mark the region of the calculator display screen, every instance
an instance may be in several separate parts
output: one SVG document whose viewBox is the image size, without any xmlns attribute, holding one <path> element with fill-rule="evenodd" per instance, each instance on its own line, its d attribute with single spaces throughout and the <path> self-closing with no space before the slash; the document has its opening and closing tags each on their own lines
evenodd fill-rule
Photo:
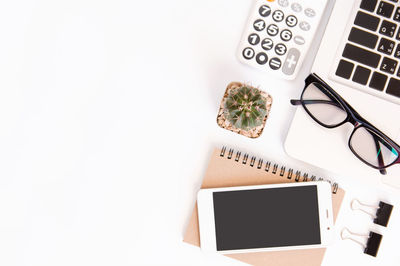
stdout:
<svg viewBox="0 0 400 266">
<path fill-rule="evenodd" d="M 317 186 L 300 186 L 298 187 L 292 187 L 234 191 L 214 192 L 213 196 L 216 236 L 217 251 L 244 249 L 263 248 L 321 244 L 317 189 Z"/>
</svg>

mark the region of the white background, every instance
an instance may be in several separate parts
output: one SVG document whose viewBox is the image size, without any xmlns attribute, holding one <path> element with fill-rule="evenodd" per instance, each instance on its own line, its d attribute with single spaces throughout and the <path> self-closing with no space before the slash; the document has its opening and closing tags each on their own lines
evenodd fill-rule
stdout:
<svg viewBox="0 0 400 266">
<path fill-rule="evenodd" d="M 198 248 L 182 243 L 182 238 L 212 149 L 224 144 L 306 169 L 313 168 L 289 158 L 283 150 L 283 143 L 295 109 L 289 103 L 289 99 L 299 97 L 303 80 L 311 64 L 313 51 L 299 78 L 293 82 L 283 82 L 238 63 L 235 53 L 252 1 L 205 0 L 199 1 L 98 1 L 81 0 L 57 1 L 3 1 L 0 6 L 0 265 L 220 265 L 243 265 L 220 255 L 203 254 Z M 335 245 L 328 249 L 322 265 L 349 265 L 353 262 L 362 265 L 397 265 L 400 260 L 396 227 L 400 224 L 397 209 L 400 205 L 398 195 L 386 191 L 384 187 L 369 187 L 348 177 L 335 177 L 348 192 L 337 223 L 337 231 L 344 225 L 361 233 L 375 227 L 367 215 L 350 211 L 349 200 L 353 197 L 360 197 L 371 204 L 388 197 L 396 205 L 388 229 L 377 229 L 385 233 L 378 258 L 363 255 L 361 246 L 349 241 L 341 241 L 337 232 Z M 216 124 L 217 110 L 226 86 L 231 81 L 246 81 L 269 92 L 274 98 L 272 112 L 262 136 L 255 141 L 221 129 Z M 318 173 L 326 174 L 323 170 L 313 169 Z"/>
</svg>

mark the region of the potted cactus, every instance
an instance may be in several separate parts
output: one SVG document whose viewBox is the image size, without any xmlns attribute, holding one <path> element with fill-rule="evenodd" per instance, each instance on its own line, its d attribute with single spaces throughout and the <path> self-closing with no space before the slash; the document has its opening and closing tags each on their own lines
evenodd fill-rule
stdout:
<svg viewBox="0 0 400 266">
<path fill-rule="evenodd" d="M 217 118 L 217 122 L 220 127 L 251 138 L 256 138 L 260 136 L 263 130 L 272 105 L 272 97 L 266 93 L 256 88 L 239 82 L 233 82 L 228 85 L 221 103 L 219 112 Z"/>
</svg>

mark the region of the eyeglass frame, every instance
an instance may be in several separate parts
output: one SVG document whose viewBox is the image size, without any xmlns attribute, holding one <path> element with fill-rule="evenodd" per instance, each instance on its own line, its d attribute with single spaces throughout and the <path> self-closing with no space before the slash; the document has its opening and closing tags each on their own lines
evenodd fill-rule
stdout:
<svg viewBox="0 0 400 266">
<path fill-rule="evenodd" d="M 312 119 L 320 125 L 326 128 L 335 128 L 349 122 L 354 126 L 353 132 L 351 134 L 349 138 L 348 145 L 353 154 L 364 163 L 373 168 L 379 170 L 381 174 L 385 175 L 387 168 L 396 164 L 400 164 L 400 146 L 392 140 L 363 117 L 332 88 L 315 73 L 311 73 L 305 80 L 305 86 L 303 90 L 301 95 L 300 100 L 292 100 L 290 101 L 292 105 L 302 105 L 304 109 Z M 397 154 L 397 159 L 391 163 L 386 166 L 380 167 L 373 165 L 365 160 L 360 156 L 356 153 L 351 144 L 352 138 L 357 129 L 361 128 L 361 126 L 372 132 L 383 140 L 387 142 L 392 148 L 394 148 Z M 318 84 L 317 88 L 321 90 L 323 89 L 327 92 L 321 91 L 332 100 L 337 102 L 341 105 L 340 107 L 347 113 L 347 117 L 341 122 L 335 125 L 326 125 L 319 121 L 308 109 L 305 105 L 306 105 L 305 101 L 311 101 L 309 100 L 303 100 L 303 97 L 306 90 L 312 83 Z M 377 145 L 377 140 L 375 140 L 375 141 Z"/>
</svg>

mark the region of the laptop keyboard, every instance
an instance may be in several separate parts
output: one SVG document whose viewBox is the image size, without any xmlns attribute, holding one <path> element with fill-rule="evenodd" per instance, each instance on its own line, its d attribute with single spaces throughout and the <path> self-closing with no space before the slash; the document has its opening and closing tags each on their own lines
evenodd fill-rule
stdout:
<svg viewBox="0 0 400 266">
<path fill-rule="evenodd" d="M 335 74 L 340 77 L 380 92 L 400 99 L 400 6 L 397 0 L 380 1 L 376 0 L 362 0 L 359 8 L 357 12 L 340 60 L 336 69 Z"/>
</svg>

